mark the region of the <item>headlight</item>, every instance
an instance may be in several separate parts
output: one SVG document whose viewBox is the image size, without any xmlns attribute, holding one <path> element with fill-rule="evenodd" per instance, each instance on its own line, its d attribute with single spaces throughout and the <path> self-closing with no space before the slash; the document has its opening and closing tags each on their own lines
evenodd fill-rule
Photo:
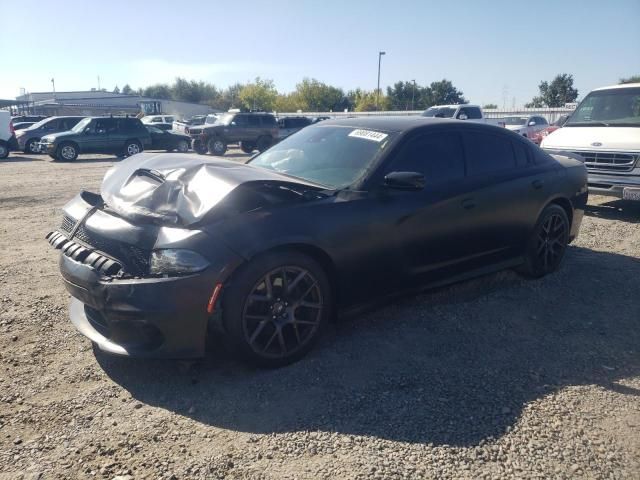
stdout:
<svg viewBox="0 0 640 480">
<path fill-rule="evenodd" d="M 195 273 L 204 270 L 209 266 L 209 262 L 199 254 L 193 251 L 184 249 L 162 249 L 152 251 L 150 263 L 150 274 L 184 274 Z"/>
<path fill-rule="evenodd" d="M 40 141 L 42 142 L 40 143 L 51 143 L 53 142 L 53 138 L 44 136 L 46 137 L 42 137 Z"/>
</svg>

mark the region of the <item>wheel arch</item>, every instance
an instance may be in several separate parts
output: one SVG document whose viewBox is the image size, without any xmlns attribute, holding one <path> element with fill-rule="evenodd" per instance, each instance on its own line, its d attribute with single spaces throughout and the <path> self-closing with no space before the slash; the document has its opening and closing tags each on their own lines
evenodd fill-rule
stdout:
<svg viewBox="0 0 640 480">
<path fill-rule="evenodd" d="M 555 204 L 559 206 L 564 210 L 568 217 L 570 230 L 573 224 L 573 217 L 574 213 L 573 211 L 573 207 L 569 199 L 562 197 L 556 197 L 550 201 L 547 205 Z"/>
<path fill-rule="evenodd" d="M 308 256 L 317 262 L 326 274 L 331 290 L 334 305 L 340 305 L 339 293 L 337 287 L 337 271 L 334 261 L 326 251 L 316 245 L 298 242 L 291 242 L 270 247 L 256 252 L 239 265 L 231 272 L 225 280 L 225 282 L 232 281 L 236 273 L 256 258 L 265 255 L 282 252 L 296 252 Z M 332 319 L 336 319 L 336 309 L 333 310 Z M 222 294 L 224 297 L 224 290 Z"/>
</svg>

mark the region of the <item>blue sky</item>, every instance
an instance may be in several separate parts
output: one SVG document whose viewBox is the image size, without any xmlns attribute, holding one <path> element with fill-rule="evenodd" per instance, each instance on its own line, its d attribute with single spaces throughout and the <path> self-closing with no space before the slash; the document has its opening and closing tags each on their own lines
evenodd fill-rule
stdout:
<svg viewBox="0 0 640 480">
<path fill-rule="evenodd" d="M 0 98 L 14 98 L 22 87 L 29 91 L 50 90 L 52 76 L 58 91 L 91 89 L 101 80 L 101 86 L 110 89 L 128 83 L 135 88 L 159 82 L 171 82 L 176 76 L 209 81 L 222 87 L 259 76 L 273 79 L 279 91 L 291 91 L 302 77 L 312 77 L 343 88 L 376 88 L 377 51 L 386 50 L 382 65 L 381 85 L 386 86 L 396 81 L 415 79 L 421 85 L 447 77 L 475 103 L 523 104 L 536 95 L 539 82 L 560 73 L 571 73 L 582 96 L 595 87 L 616 83 L 620 77 L 640 74 L 640 0 L 581 0 L 442 1 L 278 0 L 199 1 L 195 2 L 112 0 L 105 2 L 62 0 L 0 0 L 3 21 L 0 25 Z"/>
</svg>

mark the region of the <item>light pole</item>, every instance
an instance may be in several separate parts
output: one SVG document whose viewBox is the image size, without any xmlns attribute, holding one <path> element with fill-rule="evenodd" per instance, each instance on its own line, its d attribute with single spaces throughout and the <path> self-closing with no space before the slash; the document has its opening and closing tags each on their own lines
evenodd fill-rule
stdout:
<svg viewBox="0 0 640 480">
<path fill-rule="evenodd" d="M 415 94 L 416 80 L 414 79 L 411 81 L 413 82 L 412 97 L 412 103 L 411 101 L 412 107 L 412 112 L 414 109 L 414 100 Z"/>
<path fill-rule="evenodd" d="M 377 85 L 376 98 L 376 110 L 379 110 L 379 105 L 380 85 L 380 75 L 381 61 L 381 57 L 387 53 L 384 51 L 379 51 L 378 73 Z"/>
</svg>

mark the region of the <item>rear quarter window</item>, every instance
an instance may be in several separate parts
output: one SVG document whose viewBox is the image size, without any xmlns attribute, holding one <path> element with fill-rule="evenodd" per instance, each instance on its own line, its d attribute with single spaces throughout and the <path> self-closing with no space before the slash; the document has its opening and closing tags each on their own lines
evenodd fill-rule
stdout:
<svg viewBox="0 0 640 480">
<path fill-rule="evenodd" d="M 261 122 L 263 126 L 266 126 L 271 127 L 276 126 L 276 122 L 275 118 L 271 115 L 265 115 L 261 116 Z"/>
<path fill-rule="evenodd" d="M 486 176 L 508 171 L 516 167 L 516 159 L 511 140 L 506 136 L 480 132 L 465 132 L 463 135 L 467 165 L 467 172 L 469 176 Z"/>
</svg>

